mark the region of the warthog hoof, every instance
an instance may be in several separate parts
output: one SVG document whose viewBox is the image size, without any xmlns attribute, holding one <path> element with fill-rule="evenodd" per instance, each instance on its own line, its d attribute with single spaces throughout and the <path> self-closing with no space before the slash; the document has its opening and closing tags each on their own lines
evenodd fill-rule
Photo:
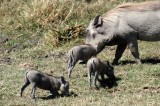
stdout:
<svg viewBox="0 0 160 106">
<path fill-rule="evenodd" d="M 140 60 L 138 59 L 135 60 L 136 64 L 142 64 Z"/>
</svg>

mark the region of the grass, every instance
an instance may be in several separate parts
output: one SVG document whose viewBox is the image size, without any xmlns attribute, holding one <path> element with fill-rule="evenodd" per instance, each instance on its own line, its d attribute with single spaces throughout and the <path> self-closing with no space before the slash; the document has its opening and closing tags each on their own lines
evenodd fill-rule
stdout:
<svg viewBox="0 0 160 106">
<path fill-rule="evenodd" d="M 36 104 L 44 106 L 45 105 L 68 106 L 85 106 L 96 105 L 100 106 L 109 105 L 118 106 L 116 105 L 123 106 L 127 106 L 131 105 L 136 106 L 156 106 L 160 105 L 159 99 L 160 99 L 159 92 L 160 94 L 160 84 L 159 80 L 160 80 L 159 74 L 160 65 L 159 61 L 160 54 L 156 53 L 158 52 L 159 42 L 153 43 L 143 42 L 139 42 L 141 56 L 144 63 L 140 65 L 132 64 L 132 57 L 129 50 L 127 49 L 124 54 L 121 60 L 121 64 L 115 67 L 115 71 L 116 77 L 120 80 L 116 80 L 118 85 L 112 88 L 108 89 L 109 88 L 104 88 L 99 85 L 100 89 L 98 90 L 92 89 L 91 91 L 89 88 L 87 74 L 87 69 L 85 65 L 81 65 L 77 64 L 72 74 L 72 79 L 70 79 L 70 92 L 72 92 L 72 95 L 68 97 L 59 97 L 54 99 L 44 100 L 40 97 L 47 97 L 50 93 L 41 89 L 37 89 L 36 94 L 37 100 Z M 67 70 L 66 72 L 67 58 L 63 56 L 58 57 L 58 55 L 49 55 L 49 57 L 33 58 L 18 58 L 15 56 L 18 52 L 14 52 L 10 55 L 11 61 L 11 65 L 1 64 L 0 75 L 1 75 L 0 86 L 1 88 L 0 93 L 1 105 L 35 105 L 33 101 L 30 96 L 31 86 L 30 86 L 25 90 L 22 98 L 20 97 L 19 92 L 20 89 L 24 83 L 24 74 L 25 72 L 24 67 L 34 67 L 38 66 L 38 69 L 44 72 L 52 74 L 57 76 L 64 75 L 67 79 Z M 113 49 L 110 50 L 106 49 L 98 55 L 99 58 L 111 61 L 113 57 L 115 50 Z M 63 52 L 68 50 L 68 48 L 59 47 L 55 50 L 53 50 L 55 54 L 59 52 Z M 71 47 L 75 44 L 67 44 Z M 146 46 L 150 48 L 151 49 L 146 49 Z M 151 58 L 154 61 L 150 61 Z"/>
<path fill-rule="evenodd" d="M 82 2 L 78 0 L 62 0 L 63 2 L 59 0 L 42 0 L 4 0 L 0 2 L 0 42 L 0 106 L 8 106 L 13 105 L 26 106 L 35 105 L 34 101 L 30 98 L 31 86 L 27 87 L 23 93 L 23 97 L 20 97 L 19 93 L 20 89 L 24 83 L 24 78 L 25 68 L 34 68 L 47 73 L 57 76 L 63 75 L 67 80 L 67 58 L 65 54 L 70 48 L 76 45 L 84 43 L 84 37 L 81 33 L 87 24 L 88 25 L 90 19 L 111 9 L 117 5 L 126 2 L 140 2 L 145 0 L 97 0 L 99 1 L 94 0 L 90 3 Z M 36 105 L 41 106 L 48 106 L 52 105 L 57 106 L 129 106 L 160 106 L 160 95 L 159 97 L 160 89 L 160 57 L 159 48 L 160 42 L 143 42 L 139 41 L 139 48 L 140 54 L 143 64 L 137 65 L 133 63 L 133 58 L 128 48 L 126 49 L 120 61 L 120 65 L 115 66 L 115 74 L 117 78 L 117 86 L 110 88 L 103 88 L 98 84 L 100 90 L 89 89 L 87 74 L 87 69 L 85 65 L 77 64 L 72 74 L 72 78 L 69 80 L 71 96 L 67 97 L 59 97 L 52 99 L 45 100 L 41 98 L 44 98 L 51 94 L 47 91 L 39 89 L 36 90 Z M 106 48 L 97 56 L 101 59 L 112 61 L 114 57 L 115 50 L 115 46 Z M 55 21 L 53 23 L 53 17 Z"/>
</svg>

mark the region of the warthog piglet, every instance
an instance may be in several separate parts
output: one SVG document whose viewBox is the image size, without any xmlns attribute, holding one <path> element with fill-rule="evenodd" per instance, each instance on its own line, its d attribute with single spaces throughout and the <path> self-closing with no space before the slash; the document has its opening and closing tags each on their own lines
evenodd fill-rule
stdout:
<svg viewBox="0 0 160 106">
<path fill-rule="evenodd" d="M 78 45 L 80 46 L 76 46 L 70 49 L 68 53 L 68 59 L 69 57 L 68 62 L 68 77 L 72 76 L 71 75 L 71 73 L 76 63 L 80 60 L 84 62 L 85 64 L 88 60 L 89 59 L 93 56 L 96 56 L 97 54 L 97 52 L 95 48 L 90 45 Z"/>
<path fill-rule="evenodd" d="M 65 81 L 64 77 L 63 76 L 59 77 L 55 77 L 51 75 L 46 74 L 39 71 L 33 70 L 29 70 L 31 71 L 26 72 L 25 77 L 25 83 L 21 89 L 20 94 L 22 98 L 22 94 L 25 88 L 30 84 L 32 85 L 31 96 L 34 100 L 35 96 L 35 92 L 36 88 L 37 87 L 44 90 L 49 90 L 52 95 L 55 96 L 59 94 L 58 92 L 60 89 L 61 93 L 61 94 L 65 95 L 69 94 L 69 82 Z"/>
<path fill-rule="evenodd" d="M 98 80 L 98 76 L 101 75 L 102 80 L 104 80 L 104 75 L 106 75 L 110 78 L 108 79 L 115 80 L 115 77 L 113 69 L 114 71 L 114 69 L 111 64 L 107 61 L 102 61 L 99 59 L 95 57 L 92 57 L 92 58 L 88 60 L 87 64 L 88 72 L 88 78 L 90 89 L 91 87 L 91 74 L 95 75 L 94 78 L 94 85 L 97 89 L 96 81 Z"/>
</svg>

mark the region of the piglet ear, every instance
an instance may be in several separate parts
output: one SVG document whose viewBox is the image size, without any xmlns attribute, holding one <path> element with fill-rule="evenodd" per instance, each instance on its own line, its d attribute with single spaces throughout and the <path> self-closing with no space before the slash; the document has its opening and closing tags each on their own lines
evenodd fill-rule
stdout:
<svg viewBox="0 0 160 106">
<path fill-rule="evenodd" d="M 107 60 L 107 65 L 110 66 L 109 60 L 108 62 Z"/>
<path fill-rule="evenodd" d="M 63 76 L 59 77 L 61 78 L 61 82 L 64 83 L 65 81 Z"/>
<path fill-rule="evenodd" d="M 103 25 L 102 17 L 99 15 L 97 15 L 93 21 L 93 26 L 97 27 L 95 28 L 99 27 Z"/>
<path fill-rule="evenodd" d="M 65 87 L 69 86 L 69 82 L 66 82 Z"/>
<path fill-rule="evenodd" d="M 109 62 L 108 60 L 107 62 L 107 66 L 113 67 Z"/>
<path fill-rule="evenodd" d="M 107 61 L 107 66 L 108 66 L 114 70 L 114 69 L 113 65 L 108 62 L 110 61 Z"/>
</svg>

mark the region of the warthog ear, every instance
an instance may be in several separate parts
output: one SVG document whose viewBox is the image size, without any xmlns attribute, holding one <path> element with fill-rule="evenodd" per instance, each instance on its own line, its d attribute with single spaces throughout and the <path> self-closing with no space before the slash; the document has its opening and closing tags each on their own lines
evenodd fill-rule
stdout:
<svg viewBox="0 0 160 106">
<path fill-rule="evenodd" d="M 69 87 L 69 82 L 66 82 L 65 87 Z"/>
<path fill-rule="evenodd" d="M 61 82 L 64 83 L 65 81 L 63 76 L 59 77 L 61 78 Z"/>
<path fill-rule="evenodd" d="M 100 15 L 97 15 L 94 20 L 93 23 L 93 24 L 96 28 L 102 26 L 103 24 L 102 19 Z"/>
<path fill-rule="evenodd" d="M 108 62 L 110 61 L 107 61 L 107 66 L 111 68 L 111 70 L 115 70 L 114 69 L 113 65 Z"/>
<path fill-rule="evenodd" d="M 109 60 L 108 62 L 107 60 L 107 65 L 110 66 Z"/>
</svg>

